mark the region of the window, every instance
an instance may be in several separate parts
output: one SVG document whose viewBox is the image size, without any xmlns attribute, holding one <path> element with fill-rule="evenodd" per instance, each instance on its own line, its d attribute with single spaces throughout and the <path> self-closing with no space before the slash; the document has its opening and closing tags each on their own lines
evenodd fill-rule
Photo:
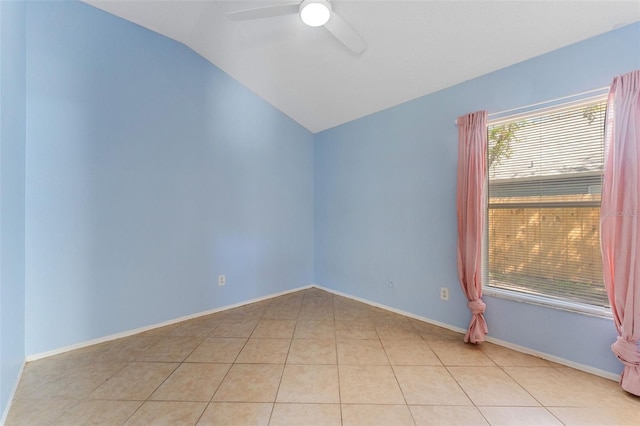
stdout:
<svg viewBox="0 0 640 426">
<path fill-rule="evenodd" d="M 608 301 L 603 281 L 600 245 L 600 200 L 603 169 L 603 146 L 606 99 L 601 98 L 578 104 L 564 105 L 523 115 L 490 121 L 488 128 L 488 227 L 486 249 L 485 281 L 489 289 L 499 289 L 552 301 L 601 307 L 608 307 Z"/>
</svg>

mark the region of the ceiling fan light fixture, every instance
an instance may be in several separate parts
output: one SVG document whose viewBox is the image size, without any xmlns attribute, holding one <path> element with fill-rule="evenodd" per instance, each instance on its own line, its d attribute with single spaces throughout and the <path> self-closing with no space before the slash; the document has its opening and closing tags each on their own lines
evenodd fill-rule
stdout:
<svg viewBox="0 0 640 426">
<path fill-rule="evenodd" d="M 305 24 L 312 27 L 318 27 L 327 23 L 331 15 L 331 8 L 328 1 L 324 0 L 304 0 L 300 6 L 300 17 Z"/>
</svg>

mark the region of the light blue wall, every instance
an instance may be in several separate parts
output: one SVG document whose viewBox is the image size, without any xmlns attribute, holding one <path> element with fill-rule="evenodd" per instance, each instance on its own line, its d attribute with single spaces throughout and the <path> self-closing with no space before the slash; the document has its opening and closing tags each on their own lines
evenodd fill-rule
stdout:
<svg viewBox="0 0 640 426">
<path fill-rule="evenodd" d="M 306 285 L 313 281 L 313 135 L 186 47 L 82 3 L 28 3 L 27 9 L 26 297 L 26 355 L 30 355 Z M 226 287 L 217 287 L 217 275 L 226 274 Z"/>
<path fill-rule="evenodd" d="M 24 275 L 25 189 L 25 15 L 24 2 L 0 2 L 0 199 L 0 417 L 4 412 L 24 359 L 25 302 Z"/>
<path fill-rule="evenodd" d="M 613 77 L 640 67 L 640 24 L 634 24 L 452 87 L 318 134 L 315 147 L 315 282 L 320 285 L 458 327 L 466 327 L 470 316 L 456 273 L 456 203 L 457 129 L 454 124 L 455 117 L 481 109 L 497 112 L 608 86 Z M 490 336 L 598 369 L 618 373 L 622 368 L 609 349 L 616 335 L 612 321 L 489 297 L 485 297 Z M 444 302 L 439 299 L 439 287 L 450 287 L 450 301 Z M 395 279 L 395 288 L 388 288 L 388 278 Z"/>
</svg>

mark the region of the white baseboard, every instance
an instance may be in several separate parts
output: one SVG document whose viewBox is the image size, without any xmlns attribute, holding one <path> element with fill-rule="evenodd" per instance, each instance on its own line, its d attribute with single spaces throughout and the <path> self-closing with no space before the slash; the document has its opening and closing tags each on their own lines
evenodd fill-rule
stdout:
<svg viewBox="0 0 640 426">
<path fill-rule="evenodd" d="M 347 298 L 379 308 L 395 313 L 405 316 L 450 330 L 462 333 L 466 333 L 467 330 L 434 320 L 430 319 L 408 312 L 374 302 L 354 296 L 314 284 L 313 287 L 329 292 L 333 294 Z"/>
<path fill-rule="evenodd" d="M 4 410 L 0 419 L 0 425 L 4 425 L 6 422 L 8 414 L 10 410 L 21 378 L 25 367 L 26 361 L 23 361 L 17 375 L 17 378 L 7 400 L 7 404 Z"/>
<path fill-rule="evenodd" d="M 315 288 L 379 308 L 460 333 L 465 333 L 466 329 L 454 326 L 398 309 L 357 297 L 315 284 L 305 286 L 225 306 L 181 317 L 160 323 L 123 332 L 41 353 L 26 356 L 25 362 L 29 362 L 89 346 L 114 340 L 192 319 L 254 303 L 295 292 L 311 288 Z M 488 336 L 486 341 L 506 348 L 537 357 L 611 380 L 619 381 L 620 375 L 581 364 L 576 362 L 541 352 L 522 346 Z M 24 367 L 24 363 L 20 373 L 20 376 Z M 9 410 L 5 410 L 5 415 Z"/>
<path fill-rule="evenodd" d="M 577 363 L 576 362 L 541 352 L 522 346 L 488 336 L 484 339 L 488 342 L 529 355 L 535 356 L 539 358 L 582 371 L 601 377 L 615 381 L 619 381 L 620 375 Z M 347 294 L 328 288 L 314 284 L 311 286 L 328 292 L 392 312 L 434 325 L 464 334 L 467 330 L 424 317 L 407 312 L 364 299 Z"/>
<path fill-rule="evenodd" d="M 29 362 L 53 356 L 74 350 L 126 337 L 174 324 L 180 322 L 216 313 L 254 303 L 295 292 L 311 288 L 314 285 L 307 285 L 301 287 L 260 297 L 242 302 L 184 316 L 163 322 L 118 333 L 87 341 L 82 342 L 45 352 L 29 355 L 26 357 L 25 362 Z"/>
<path fill-rule="evenodd" d="M 488 342 L 529 355 L 531 355 L 546 360 L 569 367 L 615 381 L 619 381 L 620 375 L 585 365 L 569 360 L 552 355 L 537 351 L 527 347 L 522 346 L 488 336 L 484 339 Z"/>
</svg>

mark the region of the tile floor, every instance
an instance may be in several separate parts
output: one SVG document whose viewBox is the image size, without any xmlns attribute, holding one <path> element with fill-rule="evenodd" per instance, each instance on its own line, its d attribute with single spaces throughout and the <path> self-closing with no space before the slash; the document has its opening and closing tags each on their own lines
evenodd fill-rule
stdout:
<svg viewBox="0 0 640 426">
<path fill-rule="evenodd" d="M 309 289 L 26 364 L 6 425 L 78 425 L 91 424 L 120 425 L 398 425 L 640 425 L 640 399 L 624 393 L 617 383 L 487 343 L 477 346 L 464 344 L 459 334 L 316 289 Z"/>
</svg>

